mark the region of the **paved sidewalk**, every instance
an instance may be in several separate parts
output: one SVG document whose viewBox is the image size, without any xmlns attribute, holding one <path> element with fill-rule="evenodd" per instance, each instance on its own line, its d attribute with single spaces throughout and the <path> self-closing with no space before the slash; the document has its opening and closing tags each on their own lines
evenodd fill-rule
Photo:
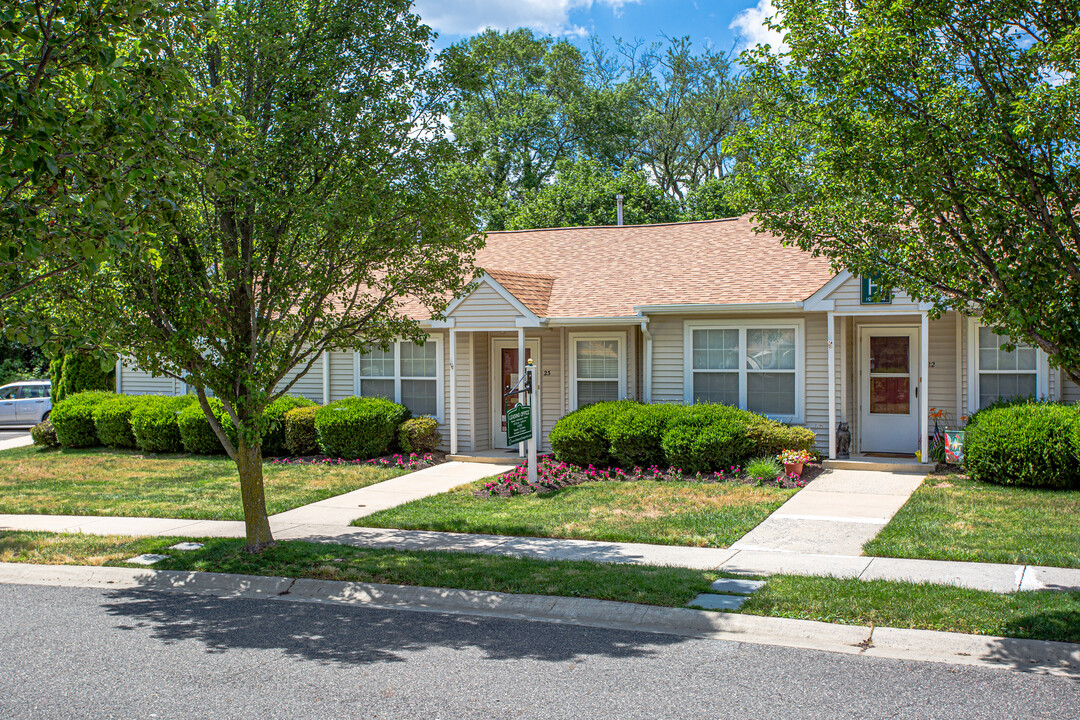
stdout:
<svg viewBox="0 0 1080 720">
<path fill-rule="evenodd" d="M 418 499 L 446 492 L 461 485 L 509 471 L 512 467 L 490 463 L 458 462 L 448 462 L 417 471 L 356 490 L 271 516 L 271 522 L 276 522 L 280 525 L 294 525 L 316 523 L 322 525 L 349 525 L 353 520 Z"/>
<path fill-rule="evenodd" d="M 33 445 L 32 437 L 27 433 L 26 435 L 0 441 L 0 451 Z"/>
<path fill-rule="evenodd" d="M 831 470 L 824 473 L 810 483 L 749 533 L 732 545 L 732 550 L 773 551 L 825 555 L 860 556 L 863 544 L 877 535 L 921 484 L 926 474 L 853 470 Z"/>
</svg>

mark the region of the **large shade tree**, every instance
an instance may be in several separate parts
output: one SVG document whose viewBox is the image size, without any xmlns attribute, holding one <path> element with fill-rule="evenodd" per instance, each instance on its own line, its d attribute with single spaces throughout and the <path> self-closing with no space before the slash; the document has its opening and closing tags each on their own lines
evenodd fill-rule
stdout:
<svg viewBox="0 0 1080 720">
<path fill-rule="evenodd" d="M 143 248 L 167 209 L 175 201 L 173 177 L 187 165 L 180 120 L 193 112 L 211 112 L 199 104 L 178 54 L 212 26 L 205 7 L 190 0 L 13 0 L 0 6 L 0 300 L 6 300 L 42 279 L 78 271 L 92 272 L 97 264 L 134 247 L 133 238 L 140 234 Z M 19 302 L 4 306 L 4 323 L 23 338 L 39 324 L 28 320 Z"/>
<path fill-rule="evenodd" d="M 217 3 L 220 30 L 203 45 L 199 63 L 190 69 L 196 85 L 206 93 L 225 92 L 228 111 L 238 119 L 228 132 L 192 127 L 201 140 L 196 170 L 185 176 L 185 199 L 171 219 L 172 233 L 155 258 L 123 257 L 103 268 L 91 288 L 78 288 L 62 299 L 69 313 L 75 310 L 103 331 L 103 347 L 129 357 L 146 370 L 182 379 L 193 388 L 216 434 L 237 465 L 249 548 L 258 549 L 272 542 L 264 501 L 261 450 L 264 407 L 291 387 L 285 376 L 294 367 L 305 373 L 324 352 L 406 337 L 422 340 L 424 335 L 403 310 L 405 301 L 437 311 L 473 276 L 472 255 L 482 241 L 471 231 L 474 209 L 468 187 L 450 170 L 460 158 L 441 127 L 447 99 L 442 79 L 430 60 L 431 31 L 409 12 L 408 0 L 267 0 L 256 3 L 239 0 Z M 213 415 L 206 399 L 212 390 L 238 431 L 235 445 Z"/>
<path fill-rule="evenodd" d="M 787 49 L 758 48 L 745 56 L 755 100 L 753 118 L 731 149 L 743 155 L 738 169 L 743 201 L 755 208 L 761 226 L 858 273 L 881 272 L 888 282 L 938 307 L 977 313 L 1013 338 L 1037 343 L 1073 380 L 1080 383 L 1080 55 L 1080 3 L 1063 0 L 776 0 L 780 30 L 786 37 Z"/>
</svg>

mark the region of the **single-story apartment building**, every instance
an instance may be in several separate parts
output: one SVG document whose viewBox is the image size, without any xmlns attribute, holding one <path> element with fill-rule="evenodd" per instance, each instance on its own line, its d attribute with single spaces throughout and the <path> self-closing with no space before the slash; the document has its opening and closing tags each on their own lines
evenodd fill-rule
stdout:
<svg viewBox="0 0 1080 720">
<path fill-rule="evenodd" d="M 1080 389 L 1049 364 L 1043 351 L 1025 345 L 1004 353 L 1002 339 L 972 317 L 953 312 L 931 320 L 928 305 L 917 303 L 900 291 L 884 292 L 870 279 L 832 271 L 827 260 L 782 244 L 777 236 L 756 233 L 748 216 L 711 221 L 648 225 L 565 228 L 491 233 L 476 262 L 486 273 L 469 293 L 453 300 L 441 321 L 413 312 L 431 337 L 422 347 L 403 340 L 387 351 L 328 353 L 291 390 L 323 404 L 350 396 L 387 396 L 439 420 L 447 449 L 453 454 L 506 449 L 505 412 L 517 402 L 502 395 L 516 383 L 527 359 L 535 364 L 543 451 L 553 423 L 568 412 L 591 402 L 629 397 L 655 403 L 722 402 L 814 429 L 820 449 L 835 458 L 837 423 L 850 426 L 852 453 L 927 454 L 935 409 L 957 419 L 1002 396 L 1025 395 L 1080 401 Z M 117 391 L 134 394 L 176 394 L 188 391 L 180 382 L 149 375 L 121 361 L 117 368 Z"/>
</svg>

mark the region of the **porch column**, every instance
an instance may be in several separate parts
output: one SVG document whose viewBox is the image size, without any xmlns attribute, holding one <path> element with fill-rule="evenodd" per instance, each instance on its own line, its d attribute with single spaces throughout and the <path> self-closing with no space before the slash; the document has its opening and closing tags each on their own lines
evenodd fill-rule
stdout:
<svg viewBox="0 0 1080 720">
<path fill-rule="evenodd" d="M 830 459 L 836 459 L 836 437 L 835 433 L 836 419 L 836 378 L 835 355 L 835 316 L 831 310 L 827 315 L 828 383 L 828 451 Z"/>
<path fill-rule="evenodd" d="M 921 314 L 920 339 L 920 378 L 919 383 L 920 443 L 920 456 L 921 462 L 926 463 L 929 457 L 928 422 L 929 407 L 928 400 L 929 352 L 929 324 L 928 315 L 924 310 Z"/>
<path fill-rule="evenodd" d="M 526 352 L 525 339 L 525 331 L 522 326 L 517 329 L 518 335 L 518 373 L 519 383 L 525 375 L 526 361 L 525 356 Z M 519 457 L 525 458 L 526 454 L 526 444 L 523 442 L 519 444 Z"/>
<path fill-rule="evenodd" d="M 330 368 L 331 358 L 331 351 L 328 349 L 323 351 L 322 376 L 322 404 L 330 404 L 331 382 L 331 372 Z"/>
<path fill-rule="evenodd" d="M 457 396 L 457 376 L 456 369 L 457 347 L 457 338 L 455 328 L 449 328 L 449 361 L 450 367 L 449 380 L 450 384 L 449 397 L 450 455 L 458 455 L 458 439 Z"/>
</svg>

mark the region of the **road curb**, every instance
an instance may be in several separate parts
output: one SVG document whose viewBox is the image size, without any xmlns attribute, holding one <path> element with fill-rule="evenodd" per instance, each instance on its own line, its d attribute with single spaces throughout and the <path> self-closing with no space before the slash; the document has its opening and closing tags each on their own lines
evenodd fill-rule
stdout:
<svg viewBox="0 0 1080 720">
<path fill-rule="evenodd" d="M 493 617 L 789 647 L 884 658 L 967 665 L 1043 673 L 1080 679 L 1080 644 L 1016 639 L 931 631 L 832 624 L 815 621 L 722 613 L 591 599 L 365 583 L 239 575 L 217 573 L 124 568 L 0 563 L 0 583 L 191 593 L 226 598 L 252 598 L 474 616 Z"/>
</svg>

